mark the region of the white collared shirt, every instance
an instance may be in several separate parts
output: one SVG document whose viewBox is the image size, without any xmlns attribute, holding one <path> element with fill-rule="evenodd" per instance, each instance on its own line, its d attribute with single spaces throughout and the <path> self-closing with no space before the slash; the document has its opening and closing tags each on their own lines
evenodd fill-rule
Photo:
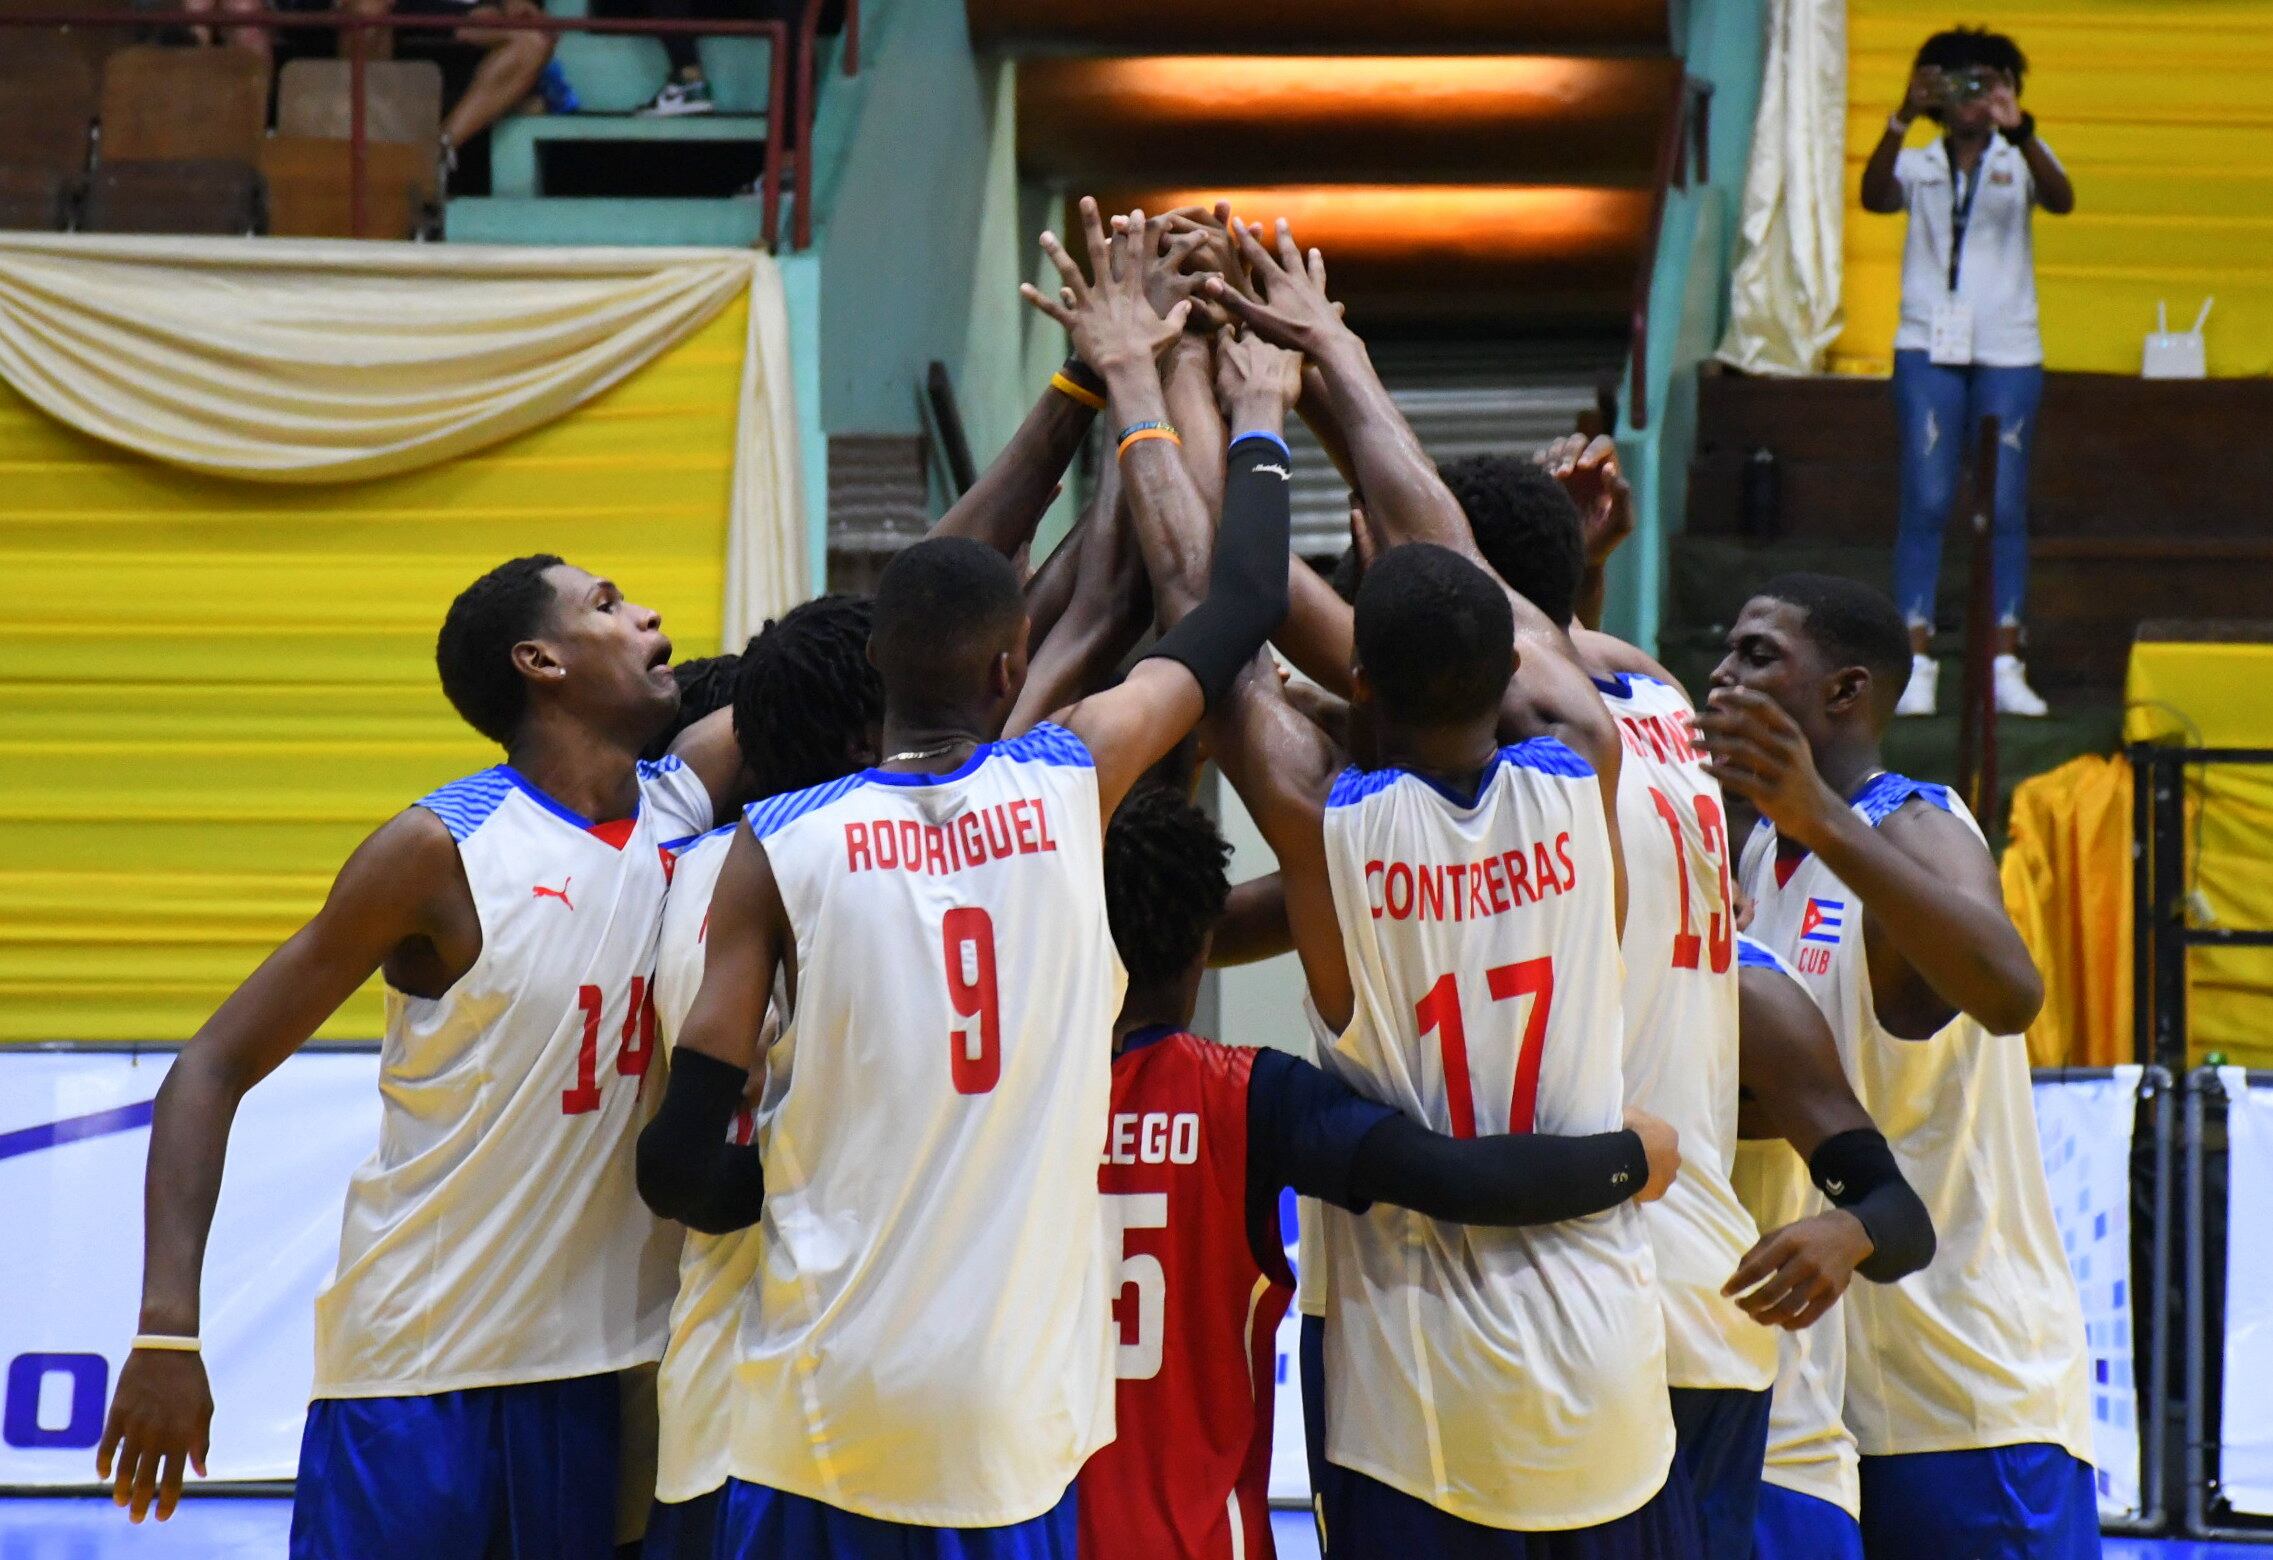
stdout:
<svg viewBox="0 0 2273 1560">
<path fill-rule="evenodd" d="M 1974 197 L 1960 267 L 1957 295 L 1973 307 L 1975 363 L 2004 367 L 2040 364 L 2043 360 L 2033 262 L 2031 227 L 2036 185 L 2022 150 L 1995 134 L 1976 169 L 1980 187 Z M 1929 350 L 1934 307 L 1947 296 L 1952 233 L 1952 173 L 1944 139 L 1902 151 L 1894 168 L 1908 214 L 1902 277 L 1901 317 L 1894 350 Z"/>
</svg>

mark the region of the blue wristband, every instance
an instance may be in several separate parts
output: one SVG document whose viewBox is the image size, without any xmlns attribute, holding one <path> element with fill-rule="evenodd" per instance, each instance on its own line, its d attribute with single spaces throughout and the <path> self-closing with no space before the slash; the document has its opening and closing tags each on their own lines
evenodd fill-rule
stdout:
<svg viewBox="0 0 2273 1560">
<path fill-rule="evenodd" d="M 1284 438 L 1278 434 L 1264 429 L 1257 429 L 1238 434 L 1231 440 L 1227 450 L 1246 440 L 1253 439 L 1264 439 L 1277 446 L 1281 453 L 1291 461 L 1291 450 Z"/>
</svg>

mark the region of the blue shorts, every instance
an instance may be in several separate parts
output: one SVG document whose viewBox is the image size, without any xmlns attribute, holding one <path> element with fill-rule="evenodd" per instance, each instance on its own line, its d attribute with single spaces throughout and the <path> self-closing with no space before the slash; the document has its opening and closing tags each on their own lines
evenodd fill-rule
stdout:
<svg viewBox="0 0 2273 1560">
<path fill-rule="evenodd" d="M 1576 1529 L 1530 1532 L 1505 1530 L 1468 1522 L 1367 1476 L 1328 1463 L 1321 1525 L 1332 1536 L 1336 1554 L 1358 1557 L 1426 1557 L 1430 1560 L 1697 1560 L 1702 1554 L 1689 1499 L 1672 1480 L 1638 1510 L 1607 1523 Z"/>
<path fill-rule="evenodd" d="M 1710 1560 L 1747 1560 L 1753 1551 L 1753 1538 L 1769 1425 L 1770 1394 L 1766 1391 L 1672 1388 L 1670 1394 L 1676 1437 L 1674 1477 L 1690 1494 L 1703 1554 Z"/>
<path fill-rule="evenodd" d="M 2018 1560 L 2097 1560 L 2102 1551 L 2093 1468 L 2059 1446 L 2034 1443 L 1993 1448 L 1861 1458 L 1862 1524 L 1865 1554 L 1872 1560 L 1948 1560 L 1955 1556 L 1992 1555 Z"/>
<path fill-rule="evenodd" d="M 642 1560 L 712 1560 L 724 1492 L 723 1486 L 683 1502 L 665 1502 L 659 1499 L 652 1503 L 640 1554 Z"/>
<path fill-rule="evenodd" d="M 1326 1410 L 1323 1371 L 1324 1318 L 1304 1314 L 1300 1322 L 1298 1372 L 1303 1408 L 1306 1452 L 1311 1494 L 1310 1507 L 1317 1530 L 1321 1560 L 1328 1552 L 1322 1500 L 1327 1481 L 1325 1451 Z"/>
<path fill-rule="evenodd" d="M 1864 1560 L 1861 1530 L 1857 1520 L 1835 1503 L 1765 1482 L 1760 1485 L 1753 1552 L 1754 1560 Z"/>
<path fill-rule="evenodd" d="M 610 1560 L 614 1552 L 621 1411 L 618 1376 L 610 1374 L 405 1397 L 318 1399 L 309 1406 L 300 1456 L 289 1543 L 290 1560 L 371 1560 L 377 1556 L 419 1556 L 421 1560 Z"/>
<path fill-rule="evenodd" d="M 954 1529 L 895 1523 L 864 1517 L 800 1496 L 730 1478 L 718 1520 L 717 1560 L 1076 1560 L 1078 1537 L 1078 1496 L 1070 1486 L 1055 1508 L 1027 1521 L 994 1528 Z"/>
</svg>

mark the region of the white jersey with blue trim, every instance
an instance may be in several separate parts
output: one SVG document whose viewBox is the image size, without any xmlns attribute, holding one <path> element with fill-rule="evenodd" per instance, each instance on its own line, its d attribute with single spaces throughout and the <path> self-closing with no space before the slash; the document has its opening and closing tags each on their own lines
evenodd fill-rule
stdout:
<svg viewBox="0 0 2273 1560">
<path fill-rule="evenodd" d="M 1626 1101 L 1669 1122 L 1680 1134 L 1682 1170 L 1664 1197 L 1639 1210 L 1656 1262 L 1665 1314 L 1668 1382 L 1679 1388 L 1767 1390 L 1775 1377 L 1776 1339 L 1720 1292 L 1760 1233 L 1730 1184 L 1737 1129 L 1738 1003 L 1729 837 L 1721 793 L 1687 732 L 1693 709 L 1682 690 L 1642 675 L 1595 680 L 1620 732 L 1623 748 L 1617 808 L 1629 892 L 1623 938 Z"/>
<path fill-rule="evenodd" d="M 886 1522 L 988 1528 L 1028 1520 L 1056 1505 L 1090 1454 L 1113 1438 L 1114 1345 L 1097 1163 L 1109 1111 L 1112 1027 L 1126 982 L 1105 918 L 1099 791 L 1091 753 L 1071 731 L 1045 723 L 1018 739 L 986 745 L 949 775 L 867 772 L 750 807 L 746 822 L 768 854 L 796 942 L 795 1003 L 773 1055 L 787 1082 L 761 1133 L 767 1188 L 757 1289 L 741 1326 L 731 1465 L 733 1476 Z"/>
<path fill-rule="evenodd" d="M 1864 943 L 1865 906 L 1816 856 L 1779 862 L 1775 830 L 1763 821 L 1747 844 L 1741 873 L 1757 905 L 1750 932 L 1787 960 L 1831 1024 L 1849 1080 L 1933 1217 L 1939 1244 L 1932 1264 L 1894 1285 L 1855 1283 L 1845 1299 L 1848 1364 L 1844 1415 L 1864 1457 L 2051 1442 L 2091 1462 L 2088 1361 L 2080 1301 L 2053 1218 L 2038 1139 L 2025 1039 L 1993 1035 L 1962 1013 L 1931 1039 L 1910 1042 L 1890 1034 L 1876 1016 Z M 1948 789 L 1883 772 L 1863 786 L 1852 806 L 1874 828 L 1913 798 L 1949 812 L 1980 834 L 1970 813 Z"/>
<path fill-rule="evenodd" d="M 1842 1302 L 1810 1327 L 1799 1331 L 1759 1329 L 1777 1341 L 1778 1369 L 1772 1392 L 1764 1477 L 1769 1483 L 1834 1504 L 1859 1519 L 1861 1500 L 1856 1442 L 1842 1417 L 1847 1355 Z M 1738 1145 L 1731 1176 L 1736 1192 L 1762 1231 L 1771 1231 L 1825 1211 L 1829 1206 L 1796 1152 L 1783 1139 L 1747 1139 Z M 1771 950 L 1748 935 L 1738 937 L 1739 968 L 1766 968 L 1796 980 L 1793 970 Z M 1864 1285 L 1850 1285 L 1849 1296 Z"/>
<path fill-rule="evenodd" d="M 639 804 L 633 818 L 591 825 L 502 765 L 443 787 L 416 804 L 440 816 L 456 842 L 482 935 L 475 963 L 438 999 L 386 989 L 380 1144 L 348 1186 L 338 1268 L 316 1300 L 316 1398 L 413 1395 L 594 1374 L 657 1360 L 664 1340 L 675 1230 L 651 1217 L 634 1190 L 633 1139 L 660 1094 L 643 1084 L 655 1033 L 651 986 L 665 883 L 660 844 L 709 825 L 713 806 L 699 779 L 676 758 L 638 766 Z"/>
<path fill-rule="evenodd" d="M 677 1296 L 671 1306 L 668 1337 L 656 1383 L 659 1410 L 656 1496 L 665 1502 L 685 1502 L 721 1488 L 727 1479 L 736 1344 L 744 1303 L 755 1275 L 761 1244 L 754 1227 L 714 1236 L 687 1229 L 679 1256 Z M 669 846 L 672 859 L 654 980 L 660 1042 L 669 1055 L 703 981 L 710 900 L 738 823 Z M 754 1143 L 758 1121 L 779 1095 L 772 1073 L 756 1110 L 738 1111 L 728 1129 L 731 1141 Z"/>
<path fill-rule="evenodd" d="M 1352 1023 L 1319 1057 L 1328 1071 L 1440 1132 L 1589 1134 L 1618 1129 L 1622 1119 L 1620 974 L 1611 843 L 1594 770 L 1561 742 L 1543 738 L 1500 750 L 1468 799 L 1405 770 L 1343 771 L 1323 815 L 1328 870 L 1356 999 Z M 1635 1511 L 1663 1487 L 1673 1451 L 1661 1310 L 1638 1210 L 1628 1204 L 1582 1219 L 1524 1229 L 1464 1228 L 1384 1205 L 1361 1216 L 1325 1207 L 1327 1457 L 1462 1519 L 1502 1530 L 1538 1531 L 1599 1525 Z"/>
</svg>

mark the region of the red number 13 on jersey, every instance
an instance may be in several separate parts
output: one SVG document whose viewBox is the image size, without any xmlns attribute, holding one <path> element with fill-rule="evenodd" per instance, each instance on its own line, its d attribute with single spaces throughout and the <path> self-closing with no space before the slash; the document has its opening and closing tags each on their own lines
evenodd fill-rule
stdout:
<svg viewBox="0 0 2273 1560">
<path fill-rule="evenodd" d="M 951 1075 L 956 1091 L 965 1094 L 983 1094 L 994 1090 L 1000 1075 L 1000 1018 L 994 929 L 987 911 L 974 907 L 960 907 L 947 911 L 941 927 L 947 991 L 954 1013 L 969 1024 L 950 1029 Z"/>
</svg>

